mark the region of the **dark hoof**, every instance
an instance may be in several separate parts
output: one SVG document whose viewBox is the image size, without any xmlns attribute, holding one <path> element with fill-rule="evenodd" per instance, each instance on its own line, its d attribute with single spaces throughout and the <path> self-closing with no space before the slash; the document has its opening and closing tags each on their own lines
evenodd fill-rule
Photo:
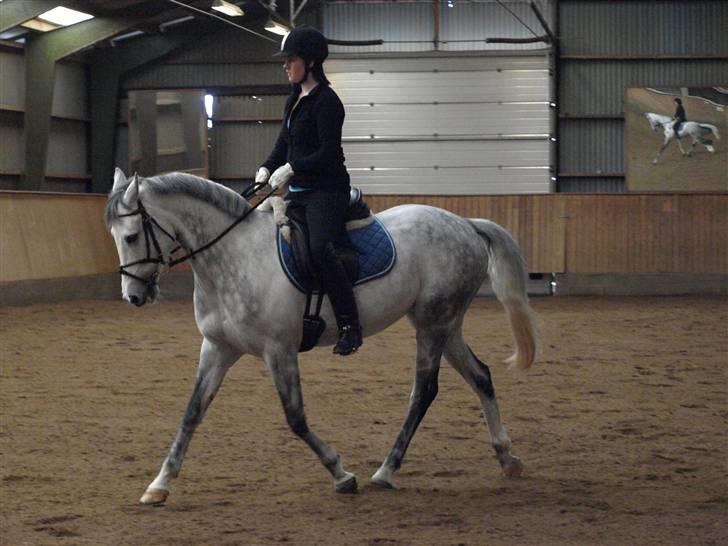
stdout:
<svg viewBox="0 0 728 546">
<path fill-rule="evenodd" d="M 351 475 L 335 485 L 335 489 L 337 493 L 344 494 L 358 494 L 358 486 L 356 478 L 354 475 Z"/>
</svg>

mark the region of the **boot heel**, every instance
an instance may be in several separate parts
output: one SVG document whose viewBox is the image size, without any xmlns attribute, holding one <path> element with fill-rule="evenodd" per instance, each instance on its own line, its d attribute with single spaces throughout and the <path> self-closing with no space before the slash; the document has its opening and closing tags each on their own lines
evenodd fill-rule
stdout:
<svg viewBox="0 0 728 546">
<path fill-rule="evenodd" d="M 356 352 L 363 343 L 361 327 L 355 326 L 347 326 L 340 327 L 339 334 L 339 339 L 333 350 L 333 353 L 345 356 Z"/>
</svg>

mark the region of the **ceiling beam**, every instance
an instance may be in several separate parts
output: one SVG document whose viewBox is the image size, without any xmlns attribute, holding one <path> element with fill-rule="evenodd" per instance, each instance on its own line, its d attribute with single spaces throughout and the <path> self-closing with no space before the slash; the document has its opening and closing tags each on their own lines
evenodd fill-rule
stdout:
<svg viewBox="0 0 728 546">
<path fill-rule="evenodd" d="M 45 178 L 49 135 L 51 127 L 51 116 L 55 78 L 56 62 L 84 48 L 111 37 L 133 26 L 137 20 L 127 18 L 121 19 L 90 19 L 75 25 L 27 38 L 25 53 L 26 82 L 24 139 L 25 145 L 25 175 L 21 183 L 21 190 L 36 191 L 41 189 Z"/>
</svg>

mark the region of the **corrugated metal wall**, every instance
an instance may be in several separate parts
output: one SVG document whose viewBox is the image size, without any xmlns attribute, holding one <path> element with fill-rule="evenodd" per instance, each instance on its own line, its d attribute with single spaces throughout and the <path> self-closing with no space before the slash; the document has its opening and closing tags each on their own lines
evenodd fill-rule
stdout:
<svg viewBox="0 0 728 546">
<path fill-rule="evenodd" d="M 348 109 L 344 136 L 350 142 L 376 134 L 379 141 L 346 145 L 347 162 L 357 183 L 388 180 L 378 191 L 401 191 L 403 170 L 373 171 L 370 166 L 380 167 L 381 150 L 392 148 L 386 138 L 420 138 L 424 135 L 438 142 L 419 142 L 414 152 L 429 159 L 416 178 L 424 187 L 418 191 L 442 191 L 442 179 L 450 180 L 448 192 L 484 192 L 482 184 L 457 183 L 481 178 L 503 182 L 497 191 L 547 191 L 551 186 L 548 136 L 550 124 L 548 59 L 540 43 L 522 48 L 521 56 L 458 56 L 461 49 L 483 50 L 485 36 L 525 37 L 531 35 L 511 14 L 493 2 L 458 2 L 452 10 L 441 4 L 441 40 L 469 40 L 439 45 L 441 50 L 459 50 L 447 59 L 418 59 L 378 58 L 374 75 L 358 65 L 363 62 L 340 52 L 353 50 L 332 45 L 333 55 L 325 67 Z M 270 60 L 276 46 L 232 29 L 167 57 L 164 63 L 152 65 L 128 75 L 123 84 L 127 90 L 140 89 L 205 88 L 218 95 L 210 138 L 210 177 L 233 186 L 248 180 L 269 153 L 279 129 L 282 101 L 262 91 L 257 97 L 271 97 L 272 110 L 248 109 L 243 103 L 250 100 L 257 87 L 276 85 L 287 88 L 280 61 Z M 380 51 L 403 54 L 433 50 L 434 12 L 431 0 L 415 2 L 338 2 L 322 4 L 323 31 L 330 37 L 351 40 L 383 37 L 391 42 L 383 48 L 356 47 L 355 52 Z M 527 3 L 505 3 L 535 29 L 540 28 Z M 396 64 L 403 78 L 382 80 L 382 76 Z M 489 155 L 473 148 L 474 140 L 489 141 Z M 450 64 L 461 69 L 437 76 L 432 67 L 451 70 Z M 466 138 L 448 148 L 442 139 Z M 429 84 L 439 77 L 444 83 L 435 89 Z M 123 124 L 118 130 L 119 139 L 125 138 Z M 486 63 L 493 64 L 492 71 L 482 71 Z M 230 88 L 236 89 L 237 97 L 227 95 Z M 411 154 L 398 158 L 399 163 L 411 158 Z M 502 49 L 502 45 L 492 45 L 486 49 Z"/>
<path fill-rule="evenodd" d="M 289 86 L 279 60 L 271 57 L 278 49 L 278 39 L 272 42 L 245 34 L 236 29 L 223 30 L 210 38 L 168 56 L 163 63 L 155 63 L 129 74 L 122 83 L 125 90 L 146 89 L 178 89 L 189 88 L 209 90 L 215 97 L 212 125 L 209 131 L 210 150 L 208 168 L 210 177 L 237 189 L 253 178 L 257 166 L 265 160 L 271 149 L 279 130 L 284 97 L 270 94 L 272 89 L 280 89 L 282 93 L 287 93 Z M 117 139 L 123 147 L 129 138 L 124 124 L 120 123 L 117 129 Z M 127 156 L 117 146 L 117 161 L 128 163 Z"/>
<path fill-rule="evenodd" d="M 385 41 L 384 45 L 363 47 L 334 46 L 330 49 L 336 53 L 397 52 L 432 51 L 436 49 L 444 51 L 527 50 L 543 48 L 543 43 L 527 44 L 486 44 L 484 39 L 493 37 L 514 38 L 527 38 L 535 36 L 509 12 L 493 0 L 456 0 L 450 9 L 446 0 L 440 2 L 439 11 L 440 29 L 439 44 L 434 44 L 435 12 L 434 3 L 430 0 L 388 2 L 364 1 L 325 2 L 323 11 L 324 33 L 329 37 L 350 40 L 366 40 L 381 39 Z M 538 35 L 544 34 L 527 2 L 504 1 L 507 6 Z"/>
<path fill-rule="evenodd" d="M 354 182 L 370 194 L 438 194 L 541 193 L 551 191 L 550 130 L 550 81 L 547 56 L 538 52 L 524 56 L 497 56 L 464 57 L 456 54 L 404 57 L 396 59 L 379 57 L 336 59 L 327 62 L 326 70 L 347 111 L 343 132 L 344 153 Z"/>
<path fill-rule="evenodd" d="M 631 56 L 640 55 L 654 57 L 661 55 L 692 55 L 725 54 L 728 47 L 728 22 L 724 0 L 613 0 L 609 1 L 587 0 L 561 0 L 559 18 L 562 55 L 592 55 Z"/>
<path fill-rule="evenodd" d="M 728 86 L 728 2 L 713 0 L 655 0 L 605 1 L 595 0 L 561 0 L 558 4 L 558 32 L 560 37 L 559 88 L 559 191 L 625 191 L 624 176 L 624 95 L 626 87 Z"/>
<path fill-rule="evenodd" d="M 281 95 L 225 96 L 216 96 L 211 131 L 210 177 L 235 187 L 239 184 L 254 177 L 257 168 L 267 157 L 280 130 L 281 117 L 286 97 Z"/>
<path fill-rule="evenodd" d="M 86 191 L 88 180 L 88 120 L 87 78 L 85 65 L 75 62 L 65 62 L 57 64 L 52 109 L 52 118 L 49 140 L 46 171 L 48 176 L 42 190 L 55 191 Z M 22 49 L 2 48 L 0 55 L 0 189 L 17 189 L 24 169 L 24 119 L 26 79 L 25 72 L 24 53 Z"/>
</svg>

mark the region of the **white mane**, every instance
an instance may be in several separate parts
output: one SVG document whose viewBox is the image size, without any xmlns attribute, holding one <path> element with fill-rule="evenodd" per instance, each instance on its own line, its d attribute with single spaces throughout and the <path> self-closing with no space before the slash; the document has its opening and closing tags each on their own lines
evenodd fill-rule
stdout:
<svg viewBox="0 0 728 546">
<path fill-rule="evenodd" d="M 652 129 L 654 130 L 658 127 L 663 127 L 672 121 L 671 117 L 650 112 L 645 114 L 650 124 Z"/>
</svg>

